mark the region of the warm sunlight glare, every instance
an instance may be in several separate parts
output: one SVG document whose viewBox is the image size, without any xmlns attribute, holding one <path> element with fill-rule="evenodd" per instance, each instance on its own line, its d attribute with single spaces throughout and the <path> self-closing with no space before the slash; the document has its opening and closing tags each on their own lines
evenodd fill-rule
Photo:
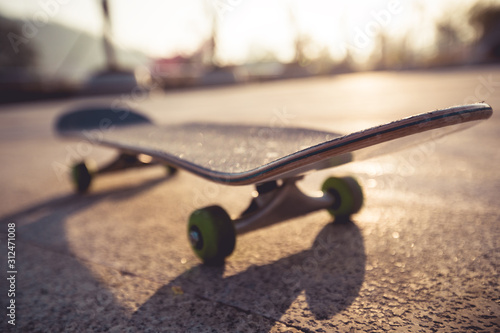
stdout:
<svg viewBox="0 0 500 333">
<path fill-rule="evenodd" d="M 356 0 L 349 1 L 333 0 L 184 0 L 109 0 L 113 37 L 116 44 L 124 48 L 134 49 L 156 58 L 161 58 L 192 54 L 208 43 L 214 35 L 216 57 L 221 64 L 235 64 L 260 61 L 274 61 L 289 62 L 297 59 L 298 48 L 309 59 L 327 58 L 337 60 L 348 58 L 358 63 L 366 62 L 375 53 L 385 51 L 374 46 L 385 45 L 386 49 L 394 49 L 393 45 L 404 45 L 400 52 L 404 52 L 404 48 L 417 50 L 424 55 L 433 53 L 436 42 L 435 29 L 437 21 L 443 18 L 454 21 L 456 26 L 468 26 L 461 21 L 462 16 L 448 14 L 469 7 L 478 0 L 455 1 L 451 0 Z M 66 2 L 56 7 L 44 5 L 34 0 L 0 3 L 0 10 L 9 15 L 30 19 L 43 12 L 46 19 L 99 35 L 102 28 L 102 11 L 99 0 L 80 2 Z M 466 37 L 468 31 L 459 32 Z"/>
</svg>

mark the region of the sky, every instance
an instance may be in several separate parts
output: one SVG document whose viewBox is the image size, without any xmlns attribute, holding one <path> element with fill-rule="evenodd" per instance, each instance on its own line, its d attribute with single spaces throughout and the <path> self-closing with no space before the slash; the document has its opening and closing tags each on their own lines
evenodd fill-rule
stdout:
<svg viewBox="0 0 500 333">
<path fill-rule="evenodd" d="M 154 57 L 168 57 L 178 54 L 191 54 L 211 35 L 213 23 L 217 26 L 217 57 L 221 63 L 235 64 L 258 60 L 270 55 L 281 61 L 291 61 L 294 56 L 294 45 L 297 35 L 313 41 L 304 50 L 313 58 L 326 50 L 333 58 L 342 59 L 348 49 L 356 58 L 368 57 L 373 50 L 378 34 L 382 31 L 391 39 L 397 40 L 410 35 L 412 47 L 424 50 L 432 48 L 434 37 L 433 26 L 438 18 L 469 6 L 478 0 L 350 0 L 134 0 L 110 0 L 110 4 L 114 42 L 122 47 L 136 49 Z M 99 0 L 0 0 L 0 14 L 30 21 L 43 25 L 47 21 L 55 22 L 98 35 L 102 33 L 103 21 Z M 463 39 L 471 38 L 465 29 Z"/>
</svg>

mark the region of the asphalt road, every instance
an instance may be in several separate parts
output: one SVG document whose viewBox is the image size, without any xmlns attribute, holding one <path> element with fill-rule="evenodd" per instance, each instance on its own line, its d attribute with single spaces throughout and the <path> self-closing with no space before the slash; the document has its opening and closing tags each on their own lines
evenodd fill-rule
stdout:
<svg viewBox="0 0 500 333">
<path fill-rule="evenodd" d="M 499 264 L 500 260 L 500 168 L 500 67 L 480 67 L 418 72 L 381 72 L 174 92 L 147 96 L 138 92 L 114 97 L 2 106 L 0 114 L 0 149 L 2 161 L 0 176 L 0 259 L 2 268 L 0 330 L 27 332 L 109 331 L 114 332 L 325 332 L 396 331 L 407 332 L 448 331 L 500 332 Z M 301 183 L 304 190 L 317 190 L 328 175 L 355 175 L 363 185 L 366 199 L 364 208 L 347 224 L 333 224 L 327 212 L 321 211 L 239 237 L 236 250 L 223 268 L 204 267 L 191 252 L 186 237 L 186 221 L 192 210 L 211 204 L 220 204 L 234 215 L 246 207 L 253 187 L 231 187 L 214 184 L 184 172 L 166 178 L 161 167 L 118 173 L 97 179 L 88 195 L 73 194 L 66 167 L 78 158 L 93 157 L 100 163 L 112 158 L 114 152 L 79 142 L 64 142 L 52 135 L 54 117 L 77 105 L 92 103 L 122 104 L 139 109 L 161 124 L 198 120 L 277 126 L 304 126 L 348 133 L 405 116 L 448 106 L 484 100 L 494 108 L 494 116 L 479 125 L 438 140 L 429 141 L 409 150 L 312 174 Z M 7 273 L 9 226 L 15 225 L 15 274 Z M 10 304 L 15 300 L 15 326 L 9 324 Z"/>
</svg>

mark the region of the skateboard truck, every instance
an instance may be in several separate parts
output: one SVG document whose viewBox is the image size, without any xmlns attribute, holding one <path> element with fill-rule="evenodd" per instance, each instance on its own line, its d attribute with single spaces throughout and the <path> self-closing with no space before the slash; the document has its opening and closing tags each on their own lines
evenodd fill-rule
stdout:
<svg viewBox="0 0 500 333">
<path fill-rule="evenodd" d="M 281 222 L 291 218 L 301 216 L 318 210 L 325 209 L 337 220 L 346 220 L 351 215 L 359 211 L 363 202 L 363 196 L 361 188 L 357 181 L 351 177 L 336 178 L 331 176 L 323 184 L 321 194 L 316 196 L 306 194 L 299 189 L 296 183 L 304 177 L 299 176 L 278 181 L 271 181 L 256 185 L 257 194 L 251 201 L 248 207 L 239 217 L 234 220 L 219 206 L 212 206 L 196 210 L 190 217 L 188 227 L 188 236 L 194 253 L 207 264 L 222 264 L 225 258 L 233 252 L 236 241 L 236 236 Z"/>
<path fill-rule="evenodd" d="M 78 193 L 83 193 L 87 192 L 93 179 L 98 175 L 124 170 L 132 168 L 137 168 L 163 164 L 153 159 L 151 156 L 143 154 L 138 154 L 120 153 L 116 159 L 96 170 L 88 162 L 82 161 L 74 165 L 71 169 L 72 180 Z M 172 175 L 178 170 L 173 167 L 164 163 L 167 170 L 167 174 Z"/>
<path fill-rule="evenodd" d="M 242 234 L 277 223 L 321 209 L 326 209 L 334 205 L 335 197 L 327 192 L 321 192 L 321 196 L 311 196 L 304 193 L 298 188 L 296 182 L 302 179 L 303 176 L 283 180 L 281 185 L 274 181 L 258 185 L 256 187 L 258 195 L 252 199 L 250 206 L 234 222 L 235 228 L 237 234 Z"/>
</svg>

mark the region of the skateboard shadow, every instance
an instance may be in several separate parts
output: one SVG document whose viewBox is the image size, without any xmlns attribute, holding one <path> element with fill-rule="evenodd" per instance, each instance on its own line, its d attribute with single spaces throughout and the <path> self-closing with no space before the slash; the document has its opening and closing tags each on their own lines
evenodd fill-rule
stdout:
<svg viewBox="0 0 500 333">
<path fill-rule="evenodd" d="M 201 264 L 190 269 L 159 289 L 130 316 L 129 311 L 86 265 L 73 255 L 65 233 L 65 223 L 72 216 L 92 207 L 103 200 L 125 200 L 152 188 L 169 178 L 161 178 L 148 181 L 138 186 L 125 186 L 82 196 L 74 194 L 54 198 L 0 219 L 0 224 L 16 222 L 19 241 L 46 249 L 37 253 L 31 250 L 29 258 L 20 251 L 20 270 L 24 273 L 18 289 L 29 291 L 29 295 L 19 296 L 19 301 L 24 304 L 19 321 L 19 329 L 27 331 L 78 331 L 82 328 L 101 330 L 116 328 L 140 331 L 228 331 L 239 332 L 270 331 L 277 320 L 293 327 L 310 327 L 313 320 L 326 320 L 350 306 L 357 296 L 364 280 L 366 258 L 362 236 L 357 226 L 351 222 L 328 224 L 320 232 L 310 248 L 266 265 L 252 266 L 240 273 L 228 277 L 224 276 L 224 267 L 207 267 Z M 51 318 L 56 313 L 59 320 L 41 320 L 41 318 Z M 66 255 L 62 261 L 60 254 Z M 131 273 L 117 272 L 122 275 Z"/>
<path fill-rule="evenodd" d="M 16 296 L 16 303 L 20 303 L 16 325 L 17 331 L 30 332 L 75 332 L 85 330 L 106 330 L 121 322 L 128 320 L 124 314 L 128 311 L 115 298 L 111 291 L 97 279 L 94 273 L 73 254 L 66 232 L 65 222 L 74 215 L 91 208 L 104 200 L 120 201 L 129 199 L 158 185 L 169 178 L 161 178 L 149 180 L 139 185 L 122 186 L 105 191 L 90 193 L 85 195 L 71 194 L 56 197 L 10 214 L 0 217 L 0 226 L 10 223 L 16 223 L 16 248 L 17 268 L 19 272 Z M 7 307 L 7 297 L 2 297 L 0 301 L 1 306 Z M 3 252 L 7 246 L 0 251 L 4 259 Z"/>
<path fill-rule="evenodd" d="M 342 223 L 330 223 L 323 228 L 316 238 L 311 248 L 264 266 L 253 266 L 234 276 L 224 277 L 224 267 L 210 267 L 199 265 L 186 272 L 158 290 L 154 295 L 135 312 L 129 324 L 135 326 L 145 322 L 147 318 L 167 316 L 180 319 L 186 317 L 186 311 L 190 311 L 189 323 L 179 323 L 184 331 L 199 327 L 207 327 L 226 329 L 233 326 L 236 331 L 269 331 L 277 320 L 292 325 L 301 324 L 294 321 L 300 318 L 311 325 L 310 320 L 327 320 L 348 307 L 357 297 L 364 279 L 366 258 L 363 239 L 359 229 L 351 221 Z M 205 309 L 195 307 L 171 306 L 167 299 L 187 297 L 191 296 L 241 310 L 245 315 L 241 322 L 228 323 L 229 318 L 221 318 L 214 309 L 212 316 L 218 318 L 215 322 L 207 316 Z M 250 322 L 247 313 L 258 314 L 261 322 Z M 163 321 L 153 328 L 166 327 Z M 287 313 L 295 313 L 288 318 Z"/>
<path fill-rule="evenodd" d="M 149 180 L 139 185 L 135 185 L 123 186 L 99 192 L 93 192 L 85 194 L 74 193 L 54 198 L 0 218 L 0 223 L 16 222 L 19 233 L 24 239 L 41 240 L 45 243 L 50 239 L 58 239 L 65 242 L 64 226 L 63 223 L 68 217 L 89 208 L 105 199 L 117 201 L 126 200 L 141 193 L 150 189 L 168 179 L 168 177 L 162 177 Z"/>
</svg>

